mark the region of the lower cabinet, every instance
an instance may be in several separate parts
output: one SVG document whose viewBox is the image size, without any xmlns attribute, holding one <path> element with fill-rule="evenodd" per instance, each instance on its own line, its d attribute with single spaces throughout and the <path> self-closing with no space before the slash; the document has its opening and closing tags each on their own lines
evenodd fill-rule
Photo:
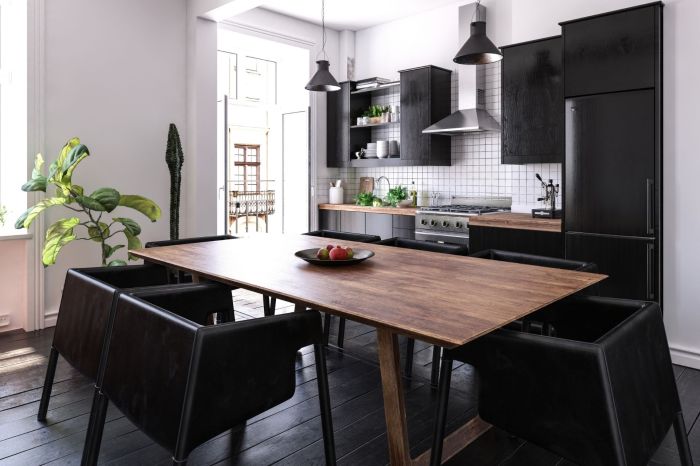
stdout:
<svg viewBox="0 0 700 466">
<path fill-rule="evenodd" d="M 487 249 L 498 249 L 523 253 L 562 258 L 564 254 L 562 233 L 519 229 L 470 226 L 469 231 L 469 244 L 470 254 Z"/>
<path fill-rule="evenodd" d="M 361 212 L 341 211 L 319 210 L 319 229 L 323 229 L 365 234 L 379 235 L 383 240 L 392 237 L 398 237 L 406 239 L 415 239 L 415 220 L 414 216 L 365 213 Z"/>
<path fill-rule="evenodd" d="M 657 256 L 655 240 L 651 239 L 609 236 L 577 233 L 566 233 L 566 259 L 590 261 L 597 264 L 600 273 L 607 274 L 608 278 L 600 282 L 600 294 L 604 296 L 659 301 Z"/>
</svg>

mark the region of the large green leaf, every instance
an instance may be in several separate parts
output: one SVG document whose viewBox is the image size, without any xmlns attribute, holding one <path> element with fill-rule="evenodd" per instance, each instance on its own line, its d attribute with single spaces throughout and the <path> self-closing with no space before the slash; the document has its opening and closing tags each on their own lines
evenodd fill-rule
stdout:
<svg viewBox="0 0 700 466">
<path fill-rule="evenodd" d="M 111 261 L 110 261 L 107 265 L 111 267 L 114 266 L 125 266 L 127 265 L 126 261 L 118 259 L 116 259 Z"/>
<path fill-rule="evenodd" d="M 78 204 L 87 209 L 95 211 L 106 211 L 105 207 L 98 201 L 88 196 L 79 195 L 74 198 Z"/>
<path fill-rule="evenodd" d="M 80 144 L 80 138 L 72 138 L 64 145 L 56 160 L 51 164 L 49 168 L 48 181 L 52 183 L 60 183 L 63 175 L 63 168 L 65 161 L 66 161 L 71 150 Z"/>
<path fill-rule="evenodd" d="M 25 228 L 24 223 L 26 220 L 29 210 L 27 210 L 20 215 L 16 221 L 14 227 L 17 229 L 21 229 Z"/>
<path fill-rule="evenodd" d="M 78 144 L 70 150 L 67 157 L 64 162 L 62 167 L 63 175 L 61 179 L 62 183 L 69 185 L 71 184 L 72 173 L 79 163 L 85 158 L 90 155 L 88 148 L 82 144 Z"/>
<path fill-rule="evenodd" d="M 142 244 L 138 236 L 130 234 L 126 229 L 124 233 L 127 239 L 127 245 L 129 250 L 138 249 L 142 248 Z M 138 260 L 139 258 L 129 253 L 127 258 L 130 260 Z"/>
<path fill-rule="evenodd" d="M 103 222 L 99 222 L 99 227 L 93 226 L 88 227 L 88 232 L 90 239 L 97 242 L 101 242 L 103 238 L 108 237 L 110 233 L 109 226 Z"/>
<path fill-rule="evenodd" d="M 110 246 L 109 244 L 103 243 L 102 248 L 103 246 L 103 253 L 105 258 L 109 258 L 110 257 L 118 250 L 125 247 L 124 246 L 124 245 L 119 244 L 121 245 Z"/>
<path fill-rule="evenodd" d="M 44 160 L 41 154 L 37 154 L 35 160 L 35 165 L 33 170 L 31 179 L 24 184 L 21 189 L 26 192 L 41 191 L 46 192 L 47 179 L 42 173 L 42 168 L 44 164 Z"/>
<path fill-rule="evenodd" d="M 150 219 L 153 222 L 160 218 L 161 214 L 161 209 L 156 203 L 151 200 L 141 196 L 135 195 L 121 195 L 119 205 L 134 209 L 140 212 Z"/>
<path fill-rule="evenodd" d="M 66 198 L 56 197 L 52 198 L 44 199 L 29 209 L 19 218 L 17 222 L 24 217 L 23 225 L 18 228 L 28 228 L 37 216 L 42 212 L 49 207 L 56 205 L 61 205 L 66 203 Z M 17 227 L 17 223 L 15 226 Z"/>
<path fill-rule="evenodd" d="M 100 188 L 90 194 L 90 198 L 91 198 L 99 202 L 104 208 L 107 212 L 111 212 L 113 210 L 118 206 L 120 199 L 120 193 L 116 190 L 112 188 L 104 187 L 106 188 Z"/>
<path fill-rule="evenodd" d="M 71 217 L 69 218 L 59 219 L 47 229 L 45 237 L 47 241 L 51 237 L 64 232 L 70 229 L 72 229 L 80 223 L 80 219 L 77 217 Z"/>
<path fill-rule="evenodd" d="M 136 236 L 141 233 L 141 228 L 139 224 L 132 219 L 119 217 L 114 217 L 112 220 L 115 222 L 122 224 L 125 228 L 131 235 Z"/>
<path fill-rule="evenodd" d="M 55 264 L 56 259 L 62 247 L 76 239 L 73 229 L 80 221 L 76 216 L 72 218 L 62 219 L 53 224 L 47 231 L 47 235 L 46 240 L 42 254 L 42 263 L 46 266 Z"/>
<path fill-rule="evenodd" d="M 48 182 L 55 184 L 61 188 L 66 196 L 70 193 L 70 189 L 72 184 L 71 179 L 73 171 L 82 160 L 89 155 L 89 150 L 85 145 L 81 144 L 79 138 L 73 138 L 64 145 L 58 158 L 50 165 L 49 172 Z"/>
</svg>

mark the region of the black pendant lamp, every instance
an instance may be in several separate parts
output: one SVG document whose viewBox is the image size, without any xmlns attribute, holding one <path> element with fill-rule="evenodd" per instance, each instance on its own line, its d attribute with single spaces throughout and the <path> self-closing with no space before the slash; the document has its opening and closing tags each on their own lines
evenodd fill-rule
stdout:
<svg viewBox="0 0 700 466">
<path fill-rule="evenodd" d="M 329 64 L 325 51 L 326 38 L 325 21 L 325 0 L 322 0 L 322 54 L 324 59 L 317 60 L 318 69 L 304 88 L 310 91 L 324 92 L 335 91 L 340 90 L 340 86 L 329 70 Z"/>
<path fill-rule="evenodd" d="M 486 35 L 486 22 L 479 19 L 479 15 L 480 1 L 478 1 L 475 9 L 476 21 L 471 22 L 470 29 L 470 36 L 455 56 L 453 61 L 459 64 L 470 65 L 479 65 L 493 63 L 499 61 L 503 58 L 500 51 Z"/>
</svg>

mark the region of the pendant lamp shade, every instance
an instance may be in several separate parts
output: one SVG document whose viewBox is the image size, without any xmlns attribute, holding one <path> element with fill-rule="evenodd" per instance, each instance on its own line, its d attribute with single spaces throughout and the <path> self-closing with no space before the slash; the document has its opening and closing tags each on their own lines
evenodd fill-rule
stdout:
<svg viewBox="0 0 700 466">
<path fill-rule="evenodd" d="M 470 24 L 470 36 L 455 56 L 453 61 L 459 64 L 470 65 L 477 65 L 493 63 L 499 61 L 503 58 L 500 51 L 491 41 L 486 34 L 486 21 L 477 21 Z"/>
<path fill-rule="evenodd" d="M 321 92 L 336 91 L 340 90 L 340 86 L 329 70 L 329 62 L 326 60 L 317 60 L 318 69 L 304 88 L 310 91 L 319 91 Z"/>
</svg>

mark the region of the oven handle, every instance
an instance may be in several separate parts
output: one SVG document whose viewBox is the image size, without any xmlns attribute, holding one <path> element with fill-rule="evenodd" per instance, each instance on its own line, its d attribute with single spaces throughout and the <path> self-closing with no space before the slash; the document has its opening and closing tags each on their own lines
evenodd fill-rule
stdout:
<svg viewBox="0 0 700 466">
<path fill-rule="evenodd" d="M 450 238 L 469 238 L 469 234 L 457 234 L 451 233 L 453 234 L 445 233 L 428 231 L 416 230 L 414 232 L 416 236 L 420 235 L 431 236 L 438 236 Z"/>
</svg>

